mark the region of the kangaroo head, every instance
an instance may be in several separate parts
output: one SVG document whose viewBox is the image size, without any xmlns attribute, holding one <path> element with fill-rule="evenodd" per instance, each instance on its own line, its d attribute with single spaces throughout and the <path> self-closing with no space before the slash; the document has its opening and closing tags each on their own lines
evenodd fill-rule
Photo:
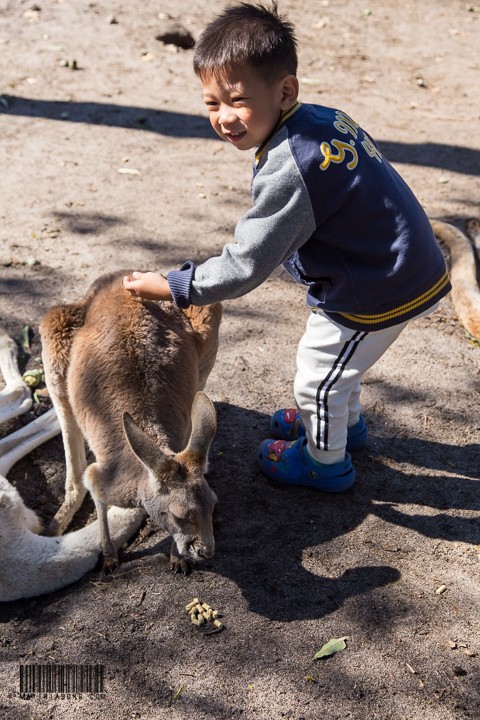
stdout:
<svg viewBox="0 0 480 720">
<path fill-rule="evenodd" d="M 171 534 L 180 556 L 194 560 L 213 557 L 215 546 L 213 532 L 212 516 L 217 497 L 208 484 L 204 476 L 207 466 L 208 451 L 216 430 L 216 414 L 212 403 L 204 393 L 200 392 L 195 397 L 191 412 L 192 426 L 191 434 L 186 448 L 175 455 L 168 455 L 149 438 L 135 423 L 128 413 L 123 414 L 124 429 L 130 447 L 135 455 L 148 470 L 148 482 L 142 492 L 142 504 L 154 521 Z"/>
</svg>

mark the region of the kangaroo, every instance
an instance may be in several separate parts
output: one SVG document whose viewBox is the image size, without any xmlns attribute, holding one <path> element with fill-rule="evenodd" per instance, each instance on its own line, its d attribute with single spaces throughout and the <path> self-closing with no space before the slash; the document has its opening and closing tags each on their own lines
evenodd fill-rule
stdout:
<svg viewBox="0 0 480 720">
<path fill-rule="evenodd" d="M 181 310 L 171 303 L 144 301 L 122 289 L 122 272 L 101 276 L 93 284 L 82 301 L 52 308 L 42 320 L 40 327 L 46 383 L 62 429 L 66 461 L 66 485 L 65 500 L 50 524 L 49 533 L 62 534 L 89 490 L 96 506 L 105 571 L 113 570 L 118 563 L 118 555 L 110 538 L 107 505 L 127 508 L 141 507 L 172 536 L 171 569 L 188 573 L 189 561 L 212 557 L 214 550 L 212 512 L 217 499 L 204 477 L 207 466 L 208 451 L 216 430 L 216 414 L 212 403 L 202 391 L 215 360 L 222 309 L 220 304 Z M 84 439 L 96 457 L 94 462 L 87 466 Z"/>
<path fill-rule="evenodd" d="M 475 338 L 480 339 L 480 291 L 477 281 L 477 273 L 475 251 L 467 236 L 454 226 L 447 223 L 431 219 L 431 224 L 436 237 L 445 243 L 449 251 L 451 264 L 450 272 L 452 287 L 452 300 L 459 319 L 468 332 Z M 480 247 L 480 224 L 476 219 L 472 219 L 467 222 L 467 232 L 473 241 L 478 253 Z"/>
<path fill-rule="evenodd" d="M 26 506 L 16 488 L 8 482 L 6 476 L 16 462 L 37 447 L 58 434 L 60 430 L 55 411 L 51 409 L 30 423 L 0 440 L 0 559 L 0 601 L 12 601 L 52 592 L 78 580 L 87 572 L 96 566 L 100 552 L 98 522 L 58 538 L 41 536 L 42 524 L 35 512 Z M 27 412 L 32 403 L 31 392 L 22 392 L 22 379 L 18 368 L 16 343 L 0 327 L 0 369 L 7 385 L 2 392 L 4 414 L 0 417 L 3 421 Z M 139 527 L 145 514 L 142 510 L 126 510 L 112 508 L 108 511 L 113 543 L 117 548 L 124 544 Z"/>
</svg>

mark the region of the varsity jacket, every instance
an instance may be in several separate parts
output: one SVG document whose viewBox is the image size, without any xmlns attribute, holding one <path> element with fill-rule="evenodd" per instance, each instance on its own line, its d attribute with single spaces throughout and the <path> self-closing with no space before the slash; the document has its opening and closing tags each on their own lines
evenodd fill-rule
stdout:
<svg viewBox="0 0 480 720">
<path fill-rule="evenodd" d="M 190 261 L 167 275 L 174 301 L 178 306 L 201 305 L 241 296 L 258 286 L 281 264 L 296 281 L 307 286 L 307 305 L 313 311 L 323 311 L 338 323 L 353 329 L 376 330 L 403 322 L 425 311 L 439 301 L 451 288 L 443 256 L 424 211 L 409 187 L 383 156 L 376 144 L 358 124 L 341 111 L 321 106 L 297 103 L 292 109 L 284 113 L 273 133 L 256 151 L 251 191 L 253 204 L 236 226 L 235 243 L 226 244 L 221 254 L 197 266 Z"/>
</svg>

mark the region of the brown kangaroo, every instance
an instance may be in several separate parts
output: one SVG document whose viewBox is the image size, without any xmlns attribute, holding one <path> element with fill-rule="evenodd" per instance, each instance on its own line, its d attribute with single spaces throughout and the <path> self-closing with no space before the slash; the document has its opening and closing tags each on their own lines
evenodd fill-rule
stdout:
<svg viewBox="0 0 480 720">
<path fill-rule="evenodd" d="M 221 312 L 221 304 L 180 310 L 171 303 L 146 301 L 131 295 L 121 287 L 124 273 L 117 272 L 96 279 L 81 302 L 54 307 L 46 315 L 40 325 L 46 382 L 62 428 L 66 462 L 66 485 L 65 500 L 50 524 L 50 534 L 62 534 L 89 490 L 96 505 L 105 570 L 113 569 L 118 563 L 118 556 L 109 534 L 107 511 L 109 505 L 144 508 L 156 523 L 172 534 L 171 567 L 177 571 L 188 572 L 188 561 L 212 556 L 214 552 L 212 514 L 217 498 L 205 479 L 208 451 L 216 430 L 216 417 L 213 405 L 202 390 L 215 361 Z M 95 462 L 87 466 L 84 439 L 95 455 Z"/>
</svg>

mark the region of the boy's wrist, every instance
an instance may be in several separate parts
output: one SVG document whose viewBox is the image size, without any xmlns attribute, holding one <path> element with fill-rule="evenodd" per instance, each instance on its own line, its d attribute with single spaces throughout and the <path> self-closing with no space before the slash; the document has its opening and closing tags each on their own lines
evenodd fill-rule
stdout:
<svg viewBox="0 0 480 720">
<path fill-rule="evenodd" d="M 183 264 L 179 270 L 175 271 L 170 271 L 167 276 L 167 280 L 175 305 L 181 309 L 185 309 L 189 307 L 191 303 L 191 288 L 196 266 L 192 261 L 188 261 Z"/>
</svg>

